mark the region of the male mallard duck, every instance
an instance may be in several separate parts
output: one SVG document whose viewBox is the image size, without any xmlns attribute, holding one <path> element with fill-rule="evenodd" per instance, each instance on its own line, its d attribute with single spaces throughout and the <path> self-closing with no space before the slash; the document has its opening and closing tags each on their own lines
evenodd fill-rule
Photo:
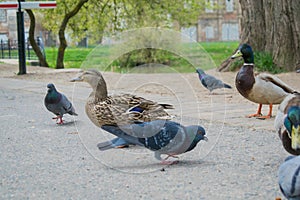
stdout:
<svg viewBox="0 0 300 200">
<path fill-rule="evenodd" d="M 278 109 L 278 112 L 276 116 L 274 124 L 275 128 L 278 133 L 284 147 L 288 152 L 294 155 L 300 155 L 300 93 L 294 93 L 296 94 L 291 94 L 289 95 L 283 100 Z"/>
<path fill-rule="evenodd" d="M 231 57 L 233 59 L 242 56 L 244 60 L 244 64 L 237 74 L 235 84 L 236 82 L 236 87 L 240 94 L 250 101 L 254 102 L 259 104 L 258 110 L 256 114 L 249 115 L 248 117 L 257 117 L 263 119 L 270 118 L 272 115 L 272 108 L 273 104 L 280 104 L 287 95 L 294 92 L 293 89 L 278 78 L 269 74 L 263 73 L 258 74 L 254 74 L 253 67 L 254 69 L 254 57 L 252 49 L 248 44 L 242 44 L 238 49 L 236 53 Z M 269 111 L 268 115 L 262 116 L 261 112 L 262 104 L 269 104 Z"/>
<path fill-rule="evenodd" d="M 100 127 L 103 125 L 115 125 L 130 124 L 136 122 L 146 122 L 159 119 L 171 119 L 170 115 L 163 109 L 172 109 L 174 106 L 167 104 L 159 104 L 150 100 L 145 99 L 134 95 L 128 94 L 108 96 L 106 83 L 101 73 L 94 69 L 89 69 L 82 72 L 78 77 L 71 80 L 72 81 L 82 81 L 87 82 L 91 86 L 93 90 L 88 99 L 86 103 L 85 108 L 87 114 L 89 118 L 96 126 Z"/>
</svg>

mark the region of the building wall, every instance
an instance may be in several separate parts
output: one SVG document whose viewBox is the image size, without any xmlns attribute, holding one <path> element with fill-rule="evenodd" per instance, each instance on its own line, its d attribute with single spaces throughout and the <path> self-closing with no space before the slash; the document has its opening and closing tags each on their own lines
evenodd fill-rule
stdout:
<svg viewBox="0 0 300 200">
<path fill-rule="evenodd" d="M 240 31 L 239 24 L 239 20 L 241 11 L 240 6 L 238 0 L 207 0 L 208 4 L 212 7 L 207 7 L 202 15 L 200 15 L 197 26 L 197 34 L 198 32 L 197 41 L 230 41 L 239 40 L 239 35 Z"/>
<path fill-rule="evenodd" d="M 0 40 L 5 40 L 9 39 L 13 41 L 13 40 L 17 40 L 17 23 L 16 10 L 6 10 L 0 9 Z M 25 36 L 25 40 L 28 36 L 28 33 L 30 22 L 29 18 L 26 12 L 24 12 L 24 22 Z"/>
</svg>

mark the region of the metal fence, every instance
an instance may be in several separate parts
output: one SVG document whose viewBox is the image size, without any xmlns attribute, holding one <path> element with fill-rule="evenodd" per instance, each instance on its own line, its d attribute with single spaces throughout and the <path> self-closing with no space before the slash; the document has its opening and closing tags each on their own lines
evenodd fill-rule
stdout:
<svg viewBox="0 0 300 200">
<path fill-rule="evenodd" d="M 18 59 L 19 55 L 18 54 L 18 41 L 16 40 L 12 40 L 8 39 L 10 40 L 0 40 L 0 58 L 3 59 Z M 36 60 L 38 59 L 28 40 L 27 40 L 25 45 L 26 49 L 26 59 L 29 60 Z M 36 40 L 37 43 L 40 47 L 41 49 L 39 37 Z M 44 54 L 44 50 L 42 45 L 42 51 Z"/>
</svg>

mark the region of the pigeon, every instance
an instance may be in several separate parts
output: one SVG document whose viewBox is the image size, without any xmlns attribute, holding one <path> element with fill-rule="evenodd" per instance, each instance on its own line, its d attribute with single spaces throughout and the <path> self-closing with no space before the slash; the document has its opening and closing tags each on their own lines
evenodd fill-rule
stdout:
<svg viewBox="0 0 300 200">
<path fill-rule="evenodd" d="M 299 200 L 300 198 L 300 156 L 290 156 L 286 158 L 285 162 L 281 164 L 279 168 L 278 175 L 279 181 L 278 181 L 280 189 L 283 194 L 287 199 L 292 200 Z"/>
<path fill-rule="evenodd" d="M 300 73 L 300 69 L 299 69 L 295 71 L 297 72 L 295 73 Z"/>
<path fill-rule="evenodd" d="M 46 96 L 44 100 L 44 103 L 46 107 L 48 110 L 56 115 L 57 116 L 52 119 L 61 120 L 56 124 L 63 124 L 63 122 L 62 118 L 64 114 L 68 113 L 68 114 L 77 116 L 78 114 L 76 113 L 74 108 L 71 103 L 64 94 L 58 92 L 55 87 L 54 84 L 50 83 L 47 86 L 48 90 Z"/>
<path fill-rule="evenodd" d="M 231 86 L 212 76 L 205 73 L 202 69 L 199 68 L 195 71 L 198 73 L 200 81 L 201 81 L 202 85 L 206 88 L 211 92 L 216 89 L 221 88 L 227 88 L 231 89 L 232 88 Z"/>
<path fill-rule="evenodd" d="M 161 164 L 166 164 L 168 165 L 176 163 L 175 161 L 168 161 L 167 158 L 172 157 L 177 158 L 176 154 L 177 155 L 193 150 L 200 141 L 203 140 L 207 141 L 208 140 L 205 134 L 205 129 L 202 127 L 197 125 L 187 126 L 186 127 L 176 122 L 163 120 L 156 120 L 148 122 L 139 122 L 131 124 L 125 125 L 116 126 L 108 125 L 103 125 L 101 128 L 108 132 L 113 134 L 118 137 L 122 138 L 129 142 L 146 148 L 150 150 L 155 152 L 155 158 L 161 161 Z M 163 159 L 161 157 L 162 154 L 166 154 L 168 156 Z"/>
<path fill-rule="evenodd" d="M 107 141 L 100 143 L 97 145 L 98 149 L 102 151 L 107 150 L 113 148 L 125 148 L 130 146 L 128 145 L 135 145 L 132 143 L 128 142 L 122 138 L 116 137 L 118 138 L 115 138 L 109 141 Z"/>
</svg>

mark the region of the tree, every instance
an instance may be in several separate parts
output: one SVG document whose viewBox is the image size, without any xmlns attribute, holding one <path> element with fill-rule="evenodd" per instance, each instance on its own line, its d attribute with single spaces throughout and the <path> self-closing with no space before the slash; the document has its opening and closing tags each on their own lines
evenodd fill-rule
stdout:
<svg viewBox="0 0 300 200">
<path fill-rule="evenodd" d="M 35 36 L 34 34 L 36 21 L 35 20 L 35 16 L 32 10 L 27 9 L 26 11 L 29 16 L 30 20 L 29 37 L 29 41 L 31 45 L 39 60 L 41 66 L 48 67 L 50 66 L 48 64 L 45 57 L 41 51 L 41 50 L 37 44 L 35 40 Z"/>
<path fill-rule="evenodd" d="M 58 32 L 59 44 L 57 58 L 56 65 L 56 69 L 60 69 L 64 68 L 64 60 L 65 50 L 67 47 L 67 43 L 65 35 L 65 32 L 67 28 L 67 26 L 71 18 L 73 18 L 79 12 L 82 7 L 89 0 L 80 0 L 76 1 L 72 0 L 66 0 L 64 1 L 57 1 L 57 8 L 52 10 L 44 11 L 46 15 L 45 19 L 48 26 L 51 30 L 57 30 Z M 59 23 L 58 24 L 58 19 L 62 19 L 63 20 Z"/>
<path fill-rule="evenodd" d="M 241 43 L 249 43 L 255 51 L 263 51 L 268 52 L 272 55 L 273 61 L 276 65 L 284 68 L 289 71 L 295 70 L 296 68 L 300 68 L 300 1 L 288 0 L 280 0 L 276 1 L 268 0 L 239 0 L 242 11 L 242 17 L 240 22 L 241 26 Z M 229 59 L 220 66 L 219 70 L 227 70 L 228 68 Z"/>
<path fill-rule="evenodd" d="M 45 13 L 44 23 L 47 28 L 53 32 L 57 32 L 58 34 L 60 44 L 58 50 L 56 68 L 64 68 L 63 60 L 65 51 L 67 44 L 65 36 L 67 30 L 72 39 L 80 40 L 84 37 L 89 36 L 95 41 L 101 41 L 105 31 L 108 31 L 110 34 L 127 29 L 143 27 L 170 27 L 174 21 L 178 22 L 179 26 L 185 26 L 197 23 L 197 19 L 205 4 L 205 0 L 137 0 L 76 0 L 78 1 L 70 0 L 57 0 L 57 8 L 52 10 L 41 11 Z M 61 23 L 59 19 L 63 19 Z"/>
</svg>

